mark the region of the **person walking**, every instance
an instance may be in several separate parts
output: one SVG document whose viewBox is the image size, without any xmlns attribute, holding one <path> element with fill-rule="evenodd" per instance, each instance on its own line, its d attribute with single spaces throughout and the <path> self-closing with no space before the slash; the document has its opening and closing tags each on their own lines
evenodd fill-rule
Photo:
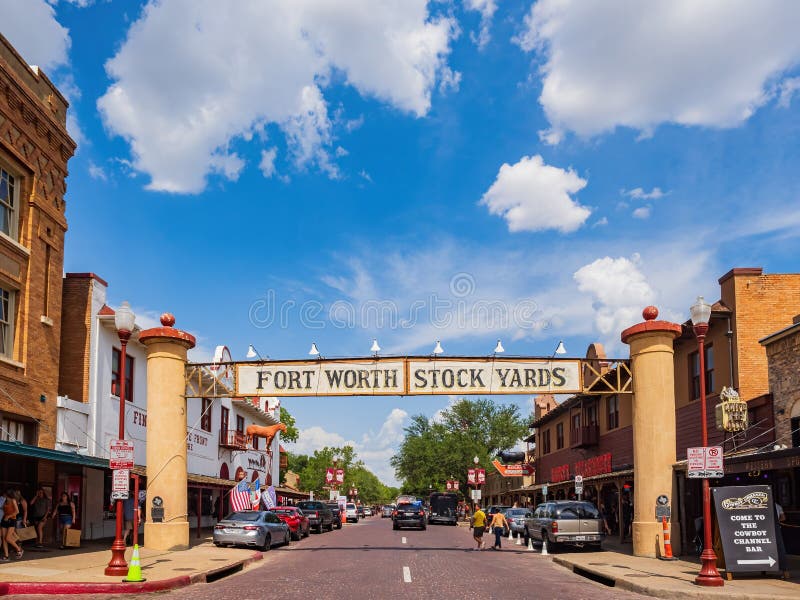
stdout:
<svg viewBox="0 0 800 600">
<path fill-rule="evenodd" d="M 17 558 L 22 558 L 23 554 L 23 550 L 15 539 L 17 517 L 19 513 L 19 507 L 16 499 L 16 495 L 14 489 L 8 489 L 5 495 L 5 500 L 2 506 L 2 519 L 0 522 L 0 536 L 2 539 L 2 556 L 0 556 L 0 561 L 5 562 L 9 560 L 9 546 L 15 548 Z"/>
<path fill-rule="evenodd" d="M 76 519 L 75 503 L 71 501 L 67 492 L 62 492 L 58 503 L 53 508 L 51 515 L 57 519 L 58 529 L 58 536 L 60 544 L 59 548 L 63 549 L 64 535 L 65 530 L 70 529 Z"/>
<path fill-rule="evenodd" d="M 478 505 L 471 518 L 470 525 L 473 531 L 473 538 L 478 546 L 473 550 L 480 550 L 484 547 L 483 536 L 486 526 L 486 515 Z"/>
<path fill-rule="evenodd" d="M 49 504 L 48 499 L 43 488 L 39 487 L 36 492 L 35 496 L 28 502 L 31 523 L 35 527 L 37 535 L 37 542 L 35 547 L 42 548 L 44 540 L 44 527 L 49 511 Z"/>
<path fill-rule="evenodd" d="M 508 531 L 509 525 L 505 516 L 502 512 L 497 512 L 492 517 L 490 528 L 495 536 L 495 543 L 491 548 L 494 550 L 501 550 L 501 541 L 503 536 Z"/>
</svg>

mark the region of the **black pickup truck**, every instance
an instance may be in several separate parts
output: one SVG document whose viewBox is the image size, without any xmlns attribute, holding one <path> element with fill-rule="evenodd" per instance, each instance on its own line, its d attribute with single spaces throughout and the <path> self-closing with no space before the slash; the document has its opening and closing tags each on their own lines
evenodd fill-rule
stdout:
<svg viewBox="0 0 800 600">
<path fill-rule="evenodd" d="M 321 533 L 326 530 L 330 531 L 333 530 L 334 524 L 333 514 L 329 506 L 325 503 L 318 501 L 300 501 L 297 505 L 309 519 L 309 523 L 310 529 L 318 533 Z"/>
</svg>

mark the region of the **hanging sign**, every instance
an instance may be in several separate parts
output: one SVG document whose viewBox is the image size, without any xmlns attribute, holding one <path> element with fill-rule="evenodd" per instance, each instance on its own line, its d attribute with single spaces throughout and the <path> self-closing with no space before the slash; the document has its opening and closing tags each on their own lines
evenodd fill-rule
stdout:
<svg viewBox="0 0 800 600">
<path fill-rule="evenodd" d="M 767 486 L 731 486 L 727 487 L 712 488 L 727 572 L 779 571 L 780 557 L 776 540 L 774 509 L 771 488 Z"/>
<path fill-rule="evenodd" d="M 504 477 L 516 477 L 533 475 L 534 471 L 534 466 L 527 463 L 521 463 L 504 465 L 495 459 L 492 463 L 499 473 Z"/>
<path fill-rule="evenodd" d="M 476 483 L 476 469 L 472 468 L 471 468 L 467 470 L 467 479 L 468 485 L 475 485 Z"/>
<path fill-rule="evenodd" d="M 335 475 L 335 470 L 332 468 L 327 468 L 326 471 L 325 480 L 327 484 L 329 484 L 333 483 Z"/>
<path fill-rule="evenodd" d="M 335 470 L 335 481 L 337 485 L 341 485 L 344 481 L 344 469 L 339 468 Z"/>
</svg>

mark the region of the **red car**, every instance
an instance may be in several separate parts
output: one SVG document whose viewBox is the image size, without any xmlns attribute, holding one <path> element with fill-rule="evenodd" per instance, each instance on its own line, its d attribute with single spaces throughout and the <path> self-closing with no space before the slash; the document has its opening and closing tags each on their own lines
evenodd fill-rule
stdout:
<svg viewBox="0 0 800 600">
<path fill-rule="evenodd" d="M 296 507 L 290 506 L 278 506 L 271 510 L 284 522 L 289 526 L 291 533 L 292 540 L 299 540 L 303 537 L 309 537 L 310 528 L 309 519 L 305 516 L 301 510 Z"/>
</svg>

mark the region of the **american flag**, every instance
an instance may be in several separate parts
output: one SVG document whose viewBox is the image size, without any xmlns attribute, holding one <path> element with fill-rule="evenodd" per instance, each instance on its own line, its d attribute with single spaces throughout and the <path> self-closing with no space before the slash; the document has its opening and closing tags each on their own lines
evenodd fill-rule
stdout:
<svg viewBox="0 0 800 600">
<path fill-rule="evenodd" d="M 230 494 L 230 502 L 232 510 L 237 511 L 243 511 L 252 509 L 249 483 L 245 480 L 242 481 L 231 489 Z"/>
</svg>

